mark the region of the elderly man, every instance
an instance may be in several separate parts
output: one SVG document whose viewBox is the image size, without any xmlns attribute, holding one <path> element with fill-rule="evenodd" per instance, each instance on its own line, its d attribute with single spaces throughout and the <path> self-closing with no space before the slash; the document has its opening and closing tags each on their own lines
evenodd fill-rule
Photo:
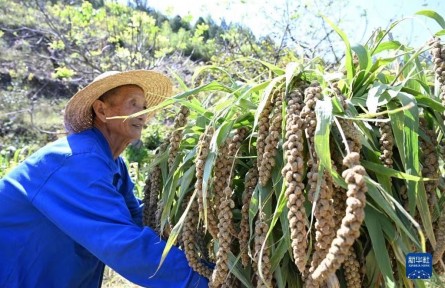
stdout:
<svg viewBox="0 0 445 288">
<path fill-rule="evenodd" d="M 156 105 L 171 94 L 171 84 L 168 78 L 153 71 L 137 70 L 136 71 L 104 73 L 70 99 L 65 110 L 64 121 L 68 136 L 44 147 L 32 155 L 0 180 L 0 279 L 0 287 L 100 287 L 105 263 L 129 280 L 139 285 L 149 287 L 207 287 L 208 281 L 190 268 L 183 252 L 173 246 L 160 268 L 160 260 L 165 244 L 150 228 L 142 226 L 142 216 L 140 203 L 133 194 L 133 186 L 126 167 L 120 155 L 130 142 L 140 138 L 142 129 L 147 119 L 146 115 L 126 120 L 115 120 L 112 116 L 128 115 Z"/>
</svg>

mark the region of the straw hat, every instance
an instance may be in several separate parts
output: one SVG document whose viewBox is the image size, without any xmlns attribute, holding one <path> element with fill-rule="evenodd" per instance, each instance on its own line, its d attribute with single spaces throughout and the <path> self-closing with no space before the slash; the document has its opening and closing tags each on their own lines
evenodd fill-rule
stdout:
<svg viewBox="0 0 445 288">
<path fill-rule="evenodd" d="M 106 92 L 119 86 L 131 84 L 137 85 L 143 89 L 147 102 L 147 106 L 151 107 L 155 106 L 167 98 L 171 96 L 172 88 L 171 81 L 165 76 L 157 72 L 145 70 L 135 70 L 123 72 L 113 71 L 106 72 L 98 76 L 88 85 L 78 92 L 70 99 L 65 108 L 64 121 L 65 128 L 69 134 L 83 131 L 93 126 L 93 116 L 92 103 Z"/>
</svg>

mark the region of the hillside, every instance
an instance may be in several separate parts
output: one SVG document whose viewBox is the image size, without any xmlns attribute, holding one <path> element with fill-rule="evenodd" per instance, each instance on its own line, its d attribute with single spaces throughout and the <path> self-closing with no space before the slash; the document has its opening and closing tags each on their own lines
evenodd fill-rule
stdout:
<svg viewBox="0 0 445 288">
<path fill-rule="evenodd" d="M 273 43 L 269 39 L 258 41 L 248 29 L 235 26 L 218 27 L 211 19 L 200 18 L 194 25 L 179 16 L 168 18 L 164 15 L 147 7 L 130 6 L 102 1 L 55 1 L 45 2 L 0 0 L 0 49 L 5 52 L 0 54 L 0 144 L 19 146 L 24 143 L 41 145 L 57 137 L 58 133 L 63 133 L 61 122 L 61 115 L 64 104 L 75 92 L 88 83 L 97 75 L 107 70 L 152 69 L 170 75 L 172 79 L 180 78 L 189 88 L 199 85 L 202 77 L 193 78 L 193 74 L 203 65 L 227 63 L 236 57 L 245 56 L 271 59 L 275 52 Z M 64 2 L 75 3 L 70 5 Z"/>
</svg>

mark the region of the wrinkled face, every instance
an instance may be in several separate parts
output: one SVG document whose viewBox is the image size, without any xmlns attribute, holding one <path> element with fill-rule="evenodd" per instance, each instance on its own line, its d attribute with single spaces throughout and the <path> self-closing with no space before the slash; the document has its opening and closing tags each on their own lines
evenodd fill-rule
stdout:
<svg viewBox="0 0 445 288">
<path fill-rule="evenodd" d="M 118 116 L 125 116 L 133 114 L 147 108 L 147 106 L 143 91 L 140 87 L 133 85 L 127 85 L 118 87 L 107 93 L 99 99 L 104 103 L 104 112 L 107 117 Z M 126 141 L 130 142 L 141 137 L 141 132 L 147 119 L 147 114 L 145 114 L 134 118 L 130 118 L 125 120 L 121 119 L 107 119 L 105 123 L 107 130 L 114 139 L 119 139 L 122 141 Z"/>
</svg>

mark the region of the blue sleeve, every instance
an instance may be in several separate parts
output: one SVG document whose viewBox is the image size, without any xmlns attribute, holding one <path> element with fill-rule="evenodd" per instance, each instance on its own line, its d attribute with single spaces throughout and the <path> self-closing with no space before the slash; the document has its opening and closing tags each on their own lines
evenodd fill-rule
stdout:
<svg viewBox="0 0 445 288">
<path fill-rule="evenodd" d="M 158 270 L 162 253 L 166 243 L 159 238 L 150 228 L 136 225 L 128 208 L 125 197 L 113 186 L 113 173 L 105 161 L 95 154 L 87 154 L 88 157 L 81 155 L 68 157 L 59 169 L 52 173 L 32 200 L 35 206 L 60 229 L 110 267 L 129 280 L 139 285 L 150 287 L 208 287 L 208 280 L 190 269 L 184 252 L 173 246 L 161 266 Z"/>
<path fill-rule="evenodd" d="M 119 192 L 123 195 L 127 206 L 131 214 L 133 221 L 138 225 L 142 227 L 143 225 L 142 220 L 142 216 L 143 212 L 142 210 L 143 206 L 141 201 L 135 197 L 133 190 L 134 190 L 134 184 L 131 179 L 124 161 L 119 156 L 118 163 L 121 176 L 122 177 L 120 185 L 118 185 Z"/>
</svg>

